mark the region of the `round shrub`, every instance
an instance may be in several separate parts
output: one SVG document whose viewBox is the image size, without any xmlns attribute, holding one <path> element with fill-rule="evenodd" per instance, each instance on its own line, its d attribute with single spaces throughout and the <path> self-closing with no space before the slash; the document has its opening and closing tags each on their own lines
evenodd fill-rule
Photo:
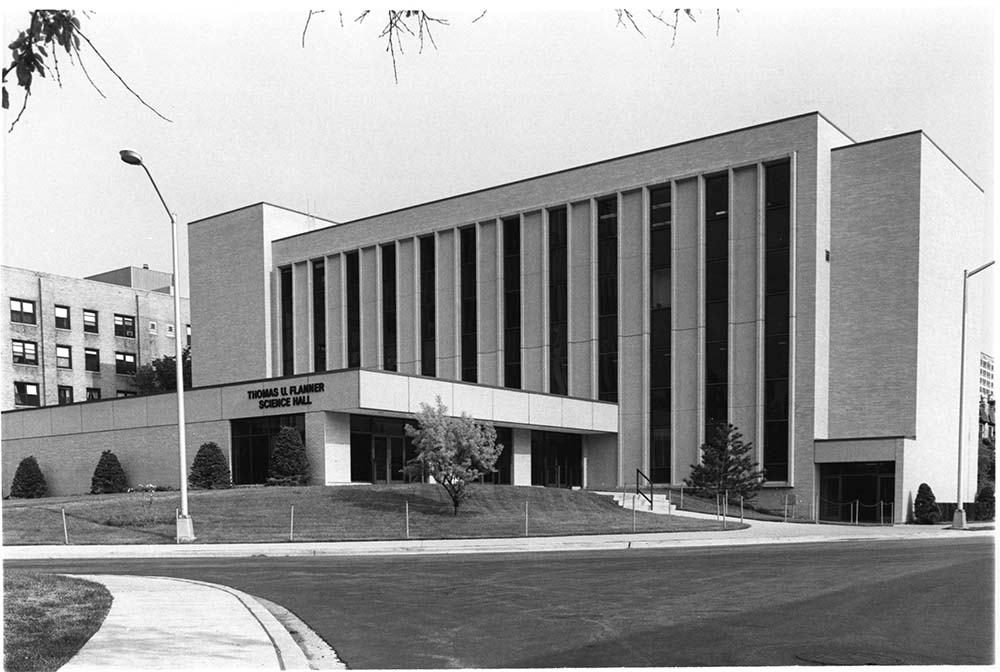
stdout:
<svg viewBox="0 0 1000 672">
<path fill-rule="evenodd" d="M 90 493 L 95 494 L 127 492 L 128 487 L 125 473 L 116 455 L 110 450 L 106 450 L 102 453 L 93 475 Z"/>
<path fill-rule="evenodd" d="M 17 498 L 39 498 L 47 496 L 47 484 L 35 457 L 29 456 L 21 460 L 16 470 L 11 487 L 10 497 Z"/>
<path fill-rule="evenodd" d="M 921 483 L 914 501 L 913 508 L 914 522 L 921 524 L 932 524 L 940 522 L 941 518 L 941 513 L 936 501 L 936 499 L 929 485 L 925 483 Z"/>
<path fill-rule="evenodd" d="M 310 467 L 304 444 L 298 431 L 291 427 L 282 427 L 274 443 L 274 448 L 270 459 L 268 485 L 303 485 L 310 479 Z"/>
<path fill-rule="evenodd" d="M 208 489 L 227 489 L 232 487 L 230 470 L 222 451 L 216 443 L 209 442 L 201 445 L 193 461 L 189 477 L 189 483 L 192 487 Z"/>
<path fill-rule="evenodd" d="M 995 516 L 995 487 L 993 483 L 987 482 L 980 489 L 976 496 L 976 516 L 977 520 L 993 520 Z"/>
</svg>

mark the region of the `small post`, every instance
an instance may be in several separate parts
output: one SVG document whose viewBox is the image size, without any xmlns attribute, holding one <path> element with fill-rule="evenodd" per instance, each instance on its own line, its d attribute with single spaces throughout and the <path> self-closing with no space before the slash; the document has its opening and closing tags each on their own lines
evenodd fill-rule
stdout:
<svg viewBox="0 0 1000 672">
<path fill-rule="evenodd" d="M 291 505 L 290 514 L 290 520 L 289 541 L 291 542 L 293 541 L 294 525 L 294 505 Z"/>
<path fill-rule="evenodd" d="M 717 508 L 716 515 L 718 521 L 720 518 L 721 513 L 720 498 L 719 494 L 717 492 L 716 499 Z"/>
<path fill-rule="evenodd" d="M 855 519 L 855 525 L 858 525 L 860 520 L 860 499 L 856 500 Z"/>
<path fill-rule="evenodd" d="M 667 515 L 671 515 L 671 495 L 669 490 L 668 489 L 666 497 L 667 505 Z"/>
<path fill-rule="evenodd" d="M 723 505 L 724 517 L 729 514 L 728 513 L 728 504 L 729 500 L 728 495 L 728 490 L 726 490 L 724 494 L 724 500 Z"/>
<path fill-rule="evenodd" d="M 525 537 L 528 537 L 528 517 L 529 505 L 526 499 L 525 506 L 525 527 L 524 525 L 525 533 Z"/>
<path fill-rule="evenodd" d="M 683 501 L 684 497 L 684 487 L 682 484 L 681 488 L 680 497 L 680 508 L 683 509 L 684 505 Z"/>
<path fill-rule="evenodd" d="M 62 522 L 64 531 L 64 535 L 65 545 L 69 545 L 68 535 L 68 531 L 65 512 L 65 508 L 61 508 L 62 518 Z"/>
<path fill-rule="evenodd" d="M 782 521 L 787 523 L 788 511 L 788 498 L 787 493 L 784 497 L 784 516 L 783 514 L 784 520 Z"/>
<path fill-rule="evenodd" d="M 740 497 L 740 519 L 741 525 L 744 521 L 744 499 L 742 495 Z"/>
<path fill-rule="evenodd" d="M 410 538 L 409 509 L 408 502 L 406 499 L 405 506 L 405 535 L 407 540 L 411 539 Z"/>
<path fill-rule="evenodd" d="M 636 531 L 636 495 L 633 495 L 632 500 L 632 530 L 634 534 Z"/>
<path fill-rule="evenodd" d="M 894 507 L 894 501 L 890 503 L 890 526 L 894 526 L 895 524 Z"/>
</svg>

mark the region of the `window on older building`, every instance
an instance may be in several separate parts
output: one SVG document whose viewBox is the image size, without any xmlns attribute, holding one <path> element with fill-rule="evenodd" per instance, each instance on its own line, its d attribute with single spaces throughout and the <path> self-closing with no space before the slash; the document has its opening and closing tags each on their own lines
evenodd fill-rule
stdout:
<svg viewBox="0 0 1000 672">
<path fill-rule="evenodd" d="M 84 348 L 85 362 L 85 371 L 98 372 L 100 371 L 100 364 L 99 349 Z"/>
<path fill-rule="evenodd" d="M 39 388 L 38 384 L 26 382 L 14 382 L 15 390 L 15 404 L 23 406 L 40 406 Z"/>
<path fill-rule="evenodd" d="M 83 331 L 86 333 L 98 333 L 99 329 L 98 312 L 94 310 L 84 309 L 83 312 Z"/>
<path fill-rule="evenodd" d="M 37 343 L 30 341 L 12 340 L 12 344 L 13 364 L 38 365 L 37 352 Z"/>
<path fill-rule="evenodd" d="M 135 338 L 135 320 L 134 316 L 115 314 L 114 317 L 114 327 L 116 336 Z"/>
<path fill-rule="evenodd" d="M 58 404 L 61 405 L 72 404 L 74 400 L 73 395 L 73 387 L 60 385 L 58 388 Z"/>
<path fill-rule="evenodd" d="M 55 325 L 57 329 L 71 329 L 71 324 L 70 309 L 68 306 L 58 305 L 54 305 L 55 313 Z"/>
<path fill-rule="evenodd" d="M 72 368 L 72 351 L 70 346 L 56 345 L 56 360 L 58 368 L 65 368 L 67 369 Z"/>
<path fill-rule="evenodd" d="M 15 298 L 10 298 L 10 304 L 11 322 L 27 324 L 36 324 L 36 319 L 35 302 L 27 300 Z"/>
<path fill-rule="evenodd" d="M 92 387 L 87 387 L 86 390 L 86 400 L 89 401 L 100 400 L 102 396 L 100 388 Z"/>
<path fill-rule="evenodd" d="M 134 353 L 122 352 L 115 352 L 116 368 L 116 374 L 133 375 L 136 373 L 136 359 Z"/>
</svg>

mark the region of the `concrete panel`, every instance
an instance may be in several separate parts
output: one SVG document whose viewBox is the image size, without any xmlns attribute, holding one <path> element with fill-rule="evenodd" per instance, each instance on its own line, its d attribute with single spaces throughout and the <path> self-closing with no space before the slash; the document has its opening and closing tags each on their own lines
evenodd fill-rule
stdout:
<svg viewBox="0 0 1000 672">
<path fill-rule="evenodd" d="M 359 374 L 359 395 L 358 406 L 363 409 L 375 409 L 402 412 L 408 412 L 410 408 L 409 399 L 409 378 L 390 374 L 381 374 L 376 372 L 361 370 Z"/>
<path fill-rule="evenodd" d="M 593 416 L 592 409 L 594 405 L 587 401 L 566 398 L 562 400 L 562 413 L 561 426 L 568 429 L 582 429 L 589 430 L 593 428 Z"/>
<path fill-rule="evenodd" d="M 507 423 L 528 424 L 530 420 L 528 395 L 520 392 L 509 391 L 501 389 L 493 389 L 493 416 L 496 423 Z"/>
<path fill-rule="evenodd" d="M 571 369 L 569 394 L 576 397 L 596 399 L 597 395 L 593 384 L 595 364 L 597 353 L 597 340 L 587 340 L 580 342 L 569 342 L 569 362 Z"/>
<path fill-rule="evenodd" d="M 51 408 L 45 408 L 24 413 L 24 436 L 29 437 L 46 436 L 52 434 Z"/>
<path fill-rule="evenodd" d="M 207 389 L 185 391 L 185 414 L 187 422 L 201 422 L 222 419 L 222 409 L 221 388 L 209 388 Z"/>
<path fill-rule="evenodd" d="M 619 405 L 624 413 L 641 413 L 646 407 L 646 399 L 648 392 L 644 384 L 648 367 L 643 365 L 646 361 L 644 344 L 646 339 L 641 335 L 620 338 L 619 363 L 620 374 L 619 389 Z"/>
<path fill-rule="evenodd" d="M 731 242 L 730 267 L 731 271 L 730 288 L 730 320 L 736 323 L 752 322 L 757 320 L 758 260 L 758 205 L 757 172 L 755 167 L 750 167 L 733 171 L 732 188 L 733 210 L 730 220 L 730 236 Z"/>
<path fill-rule="evenodd" d="M 875 461 L 894 461 L 897 455 L 897 451 L 901 450 L 904 439 L 900 437 L 888 437 L 874 440 L 854 439 L 815 441 L 815 463 L 822 463 L 862 462 Z M 954 494 L 950 500 L 954 502 Z"/>
<path fill-rule="evenodd" d="M 583 437 L 583 451 L 585 462 L 586 479 L 584 487 L 589 489 L 602 490 L 613 490 L 622 486 L 617 474 L 618 450 L 618 437 L 614 435 L 589 435 Z"/>
<path fill-rule="evenodd" d="M 541 425 L 551 427 L 559 427 L 562 420 L 562 410 L 561 403 L 562 399 L 558 396 L 553 396 L 537 394 L 529 394 L 529 423 L 535 425 Z"/>
<path fill-rule="evenodd" d="M 70 405 L 68 406 L 55 407 L 51 409 L 50 414 L 52 430 L 52 434 L 66 434 L 79 433 L 82 429 L 82 415 L 83 405 Z"/>
<path fill-rule="evenodd" d="M 673 226 L 672 230 L 673 246 L 673 299 L 672 318 L 675 329 L 693 329 L 699 325 L 700 277 L 701 272 L 700 262 L 701 252 L 699 244 L 700 211 L 698 181 L 692 179 L 677 182 L 674 189 L 676 201 L 673 205 Z"/>
<path fill-rule="evenodd" d="M 522 329 L 522 355 L 524 388 L 541 391 L 541 377 L 528 366 L 524 350 L 541 347 L 546 343 L 546 338 L 544 332 L 547 327 L 543 318 L 547 280 L 543 274 L 543 257 L 548 249 L 540 212 L 531 212 L 523 215 L 521 229 L 521 262 L 522 280 L 521 289 Z"/>
<path fill-rule="evenodd" d="M 305 429 L 305 445 L 306 455 L 311 467 L 311 472 L 308 484 L 312 485 L 325 484 L 325 474 L 320 469 L 320 464 L 325 470 L 325 463 L 327 450 L 326 439 L 327 412 L 322 412 L 305 413 L 304 419 Z"/>
<path fill-rule="evenodd" d="M 757 395 L 757 382 L 758 378 L 757 355 L 756 322 L 732 324 L 731 333 L 730 354 L 731 363 L 729 371 L 730 422 L 739 427 L 747 440 L 754 440 L 758 402 Z"/>
<path fill-rule="evenodd" d="M 593 426 L 594 431 L 613 432 L 617 433 L 619 425 L 618 405 L 610 404 L 595 403 L 592 408 Z"/>
<path fill-rule="evenodd" d="M 526 429 L 512 428 L 512 435 L 513 450 L 512 457 L 512 485 L 531 486 L 531 431 Z"/>
<path fill-rule="evenodd" d="M 380 323 L 381 325 L 378 297 L 379 286 L 381 281 L 377 256 L 377 247 L 372 246 L 362 249 L 360 254 L 361 316 L 361 367 L 366 368 L 378 368 L 381 353 L 379 346 L 381 340 Z"/>
<path fill-rule="evenodd" d="M 547 388 L 548 378 L 548 371 L 544 364 L 545 360 L 543 347 L 534 347 L 532 348 L 522 348 L 522 389 L 533 391 L 542 391 Z"/>
<path fill-rule="evenodd" d="M 437 236 L 435 266 L 436 280 L 436 335 L 437 377 L 457 381 L 460 377 L 460 367 L 458 331 L 460 327 L 460 318 L 458 286 L 458 243 L 456 231 L 452 230 L 439 231 Z"/>
<path fill-rule="evenodd" d="M 481 384 L 492 385 L 499 385 L 498 375 L 497 372 L 499 371 L 501 352 L 490 352 L 488 353 L 481 353 L 478 360 L 479 374 L 478 378 Z"/>
<path fill-rule="evenodd" d="M 346 362 L 345 309 L 343 301 L 343 296 L 345 289 L 343 263 L 343 258 L 341 254 L 335 254 L 328 257 L 326 261 L 326 269 L 327 287 L 326 292 L 327 312 L 326 316 L 328 337 L 327 344 L 327 369 L 332 370 L 346 368 Z"/>
<path fill-rule="evenodd" d="M 147 416 L 146 420 L 148 425 L 157 425 L 172 424 L 177 422 L 176 393 L 147 396 Z M 185 395 L 185 418 L 187 421 L 187 406 L 193 405 L 187 395 Z"/>
<path fill-rule="evenodd" d="M 498 368 L 498 358 L 501 347 L 501 333 L 502 329 L 500 311 L 502 286 L 499 281 L 498 257 L 500 245 L 498 238 L 498 228 L 495 220 L 479 223 L 477 234 L 478 257 L 477 280 L 478 348 L 478 382 L 482 384 L 495 385 L 500 383 Z"/>
<path fill-rule="evenodd" d="M 398 327 L 397 340 L 399 372 L 415 375 L 418 371 L 417 343 L 419 331 L 417 319 L 417 312 L 419 303 L 417 275 L 416 248 L 413 238 L 407 238 L 397 242 L 397 323 Z"/>
<path fill-rule="evenodd" d="M 82 415 L 82 431 L 87 432 L 104 431 L 114 429 L 113 400 L 99 402 L 93 402 L 87 405 L 87 409 Z M 6 415 L 4 418 L 4 425 L 7 421 Z M 24 436 L 30 436 L 26 432 Z"/>
<path fill-rule="evenodd" d="M 569 395 L 589 398 L 596 397 L 593 381 L 596 353 L 596 335 L 594 331 L 594 317 L 596 309 L 595 263 L 593 242 L 595 235 L 592 219 L 591 200 L 573 203 L 570 208 L 569 229 L 569 356 Z"/>
<path fill-rule="evenodd" d="M 694 410 L 676 410 L 673 415 L 675 426 L 672 431 L 673 437 L 672 451 L 674 464 L 673 481 L 677 484 L 690 474 L 690 465 L 700 463 L 700 450 L 702 429 L 699 425 L 699 413 Z"/>
<path fill-rule="evenodd" d="M 489 420 L 493 418 L 493 389 L 474 385 L 454 384 L 454 408 L 449 409 L 453 415 L 459 415 L 464 412 L 476 419 Z"/>
<path fill-rule="evenodd" d="M 322 482 L 327 485 L 331 485 L 351 482 L 350 461 L 350 414 L 326 412 L 325 417 L 325 450 L 322 463 L 324 468 L 322 476 Z"/>
<path fill-rule="evenodd" d="M 147 405 L 147 399 L 143 397 L 135 397 L 133 398 L 127 398 L 117 399 L 112 402 L 114 418 L 114 425 L 115 429 L 119 429 L 139 427 L 143 427 L 148 424 L 146 411 Z"/>
<path fill-rule="evenodd" d="M 22 413 L 10 413 L 4 415 L 0 424 L 0 431 L 2 431 L 2 440 L 7 442 L 7 440 L 24 438 L 25 434 L 24 423 L 26 414 Z"/>
<path fill-rule="evenodd" d="M 702 391 L 699 385 L 700 376 L 699 347 L 700 330 L 694 329 L 680 331 L 676 330 L 672 332 L 672 408 L 683 410 L 693 410 L 699 407 Z"/>
<path fill-rule="evenodd" d="M 293 293 L 294 353 L 294 364 L 296 373 L 303 373 L 312 371 L 313 336 L 311 326 L 311 274 L 308 262 L 293 263 L 292 272 Z"/>
<path fill-rule="evenodd" d="M 623 336 L 632 336 L 643 333 L 644 315 L 648 310 L 649 301 L 646 295 L 647 275 L 644 271 L 644 245 L 645 233 L 642 191 L 637 190 L 621 194 L 621 213 L 619 225 L 619 267 L 618 271 L 619 323 L 619 333 Z M 626 374 L 622 370 L 622 380 L 628 380 Z M 619 361 L 627 361 L 622 356 Z"/>
<path fill-rule="evenodd" d="M 450 411 L 454 406 L 453 390 L 455 386 L 451 382 L 428 378 L 413 377 L 408 379 L 409 383 L 409 412 L 414 413 L 420 412 L 422 402 L 432 407 L 436 405 L 436 400 L 439 396 L 441 401 Z"/>
<path fill-rule="evenodd" d="M 626 483 L 634 483 L 636 478 L 636 469 L 640 469 L 648 475 L 648 450 L 645 444 L 646 429 L 648 425 L 648 415 L 638 414 L 622 414 L 618 435 L 619 439 L 619 449 L 621 454 L 622 472 Z"/>
</svg>

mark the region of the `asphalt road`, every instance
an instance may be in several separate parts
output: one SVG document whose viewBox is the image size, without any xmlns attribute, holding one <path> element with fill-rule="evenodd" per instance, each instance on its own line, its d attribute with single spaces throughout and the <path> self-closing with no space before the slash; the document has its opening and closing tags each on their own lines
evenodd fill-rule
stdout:
<svg viewBox="0 0 1000 672">
<path fill-rule="evenodd" d="M 994 547 L 992 538 L 942 541 L 886 541 L 644 551 L 478 555 L 219 559 L 185 560 L 8 562 L 5 566 L 49 571 L 177 576 L 224 584 L 281 604 L 293 611 L 333 646 L 351 668 L 807 665 L 811 664 L 991 664 L 994 658 Z"/>
</svg>

